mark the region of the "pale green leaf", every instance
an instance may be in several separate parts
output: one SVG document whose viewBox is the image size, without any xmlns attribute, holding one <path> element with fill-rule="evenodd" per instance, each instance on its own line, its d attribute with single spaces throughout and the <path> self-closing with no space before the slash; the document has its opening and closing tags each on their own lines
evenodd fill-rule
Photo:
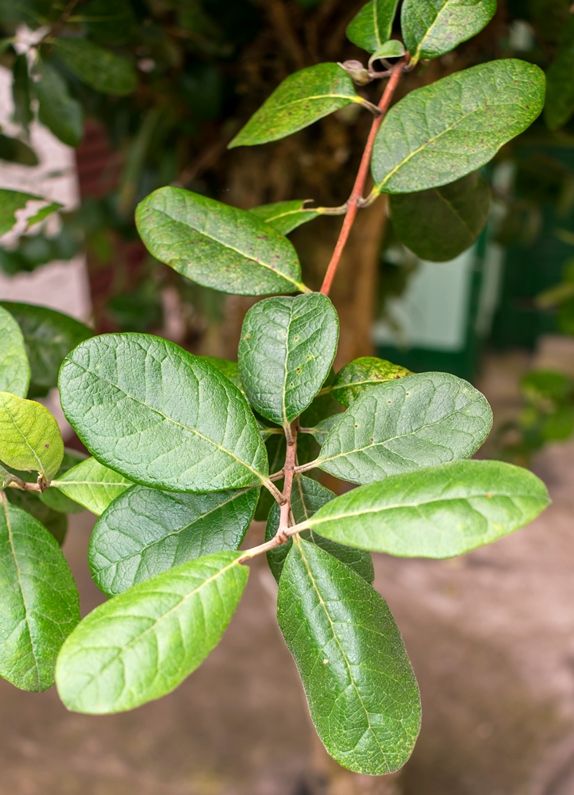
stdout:
<svg viewBox="0 0 574 795">
<path fill-rule="evenodd" d="M 88 457 L 83 453 L 69 449 L 65 449 L 63 459 L 59 469 L 50 487 L 44 492 L 39 495 L 41 501 L 55 511 L 62 513 L 79 513 L 83 511 L 84 507 L 67 496 L 52 484 L 81 462 L 85 461 Z M 39 521 L 43 520 L 38 516 Z"/>
<path fill-rule="evenodd" d="M 21 689 L 38 692 L 48 689 L 54 682 L 54 671 L 57 655 L 63 642 L 80 619 L 78 594 L 70 571 L 56 541 L 38 521 L 21 509 L 7 503 L 0 498 L 0 675 Z"/>
<path fill-rule="evenodd" d="M 406 193 L 424 190 L 449 183 L 481 167 L 491 160 L 502 146 L 527 128 L 539 115 L 544 104 L 545 82 L 544 73 L 536 66 L 519 60 L 510 59 L 491 62 L 458 72 L 431 85 L 414 90 L 390 110 L 376 137 L 372 169 L 377 191 L 385 193 Z"/>
<path fill-rule="evenodd" d="M 98 516 L 107 508 L 109 504 L 134 484 L 123 475 L 101 464 L 95 458 L 91 457 L 80 463 L 52 482 L 52 486 L 55 487 L 65 495 Z"/>
<path fill-rule="evenodd" d="M 376 60 L 402 57 L 405 53 L 405 48 L 401 41 L 395 40 L 389 40 L 374 52 L 369 61 L 372 62 Z"/>
<path fill-rule="evenodd" d="M 167 187 L 155 191 L 137 206 L 136 223 L 143 242 L 152 255 L 190 280 L 223 292 L 246 295 L 260 295 L 307 290 L 301 281 L 301 269 L 295 249 L 287 239 L 253 214 L 179 188 Z"/>
<path fill-rule="evenodd" d="M 412 57 L 412 62 L 416 63 L 420 58 L 432 59 L 451 51 L 461 43 L 473 37 L 485 27 L 495 14 L 497 6 L 496 0 L 405 0 L 401 12 L 401 27 L 406 46 Z"/>
<path fill-rule="evenodd" d="M 6 392 L 0 392 L 0 459 L 8 466 L 17 470 L 38 471 L 47 482 L 57 473 L 64 455 L 64 446 L 57 422 L 47 409 L 39 403 L 21 398 Z"/>
<path fill-rule="evenodd" d="M 445 262 L 457 257 L 474 243 L 487 222 L 490 204 L 490 191 L 488 185 L 478 172 L 474 172 L 450 184 L 415 193 L 391 195 L 389 199 L 392 222 L 395 231 L 403 243 L 421 259 L 437 262 Z"/>
<path fill-rule="evenodd" d="M 337 498 L 320 509 L 307 524 L 318 533 L 341 543 L 403 557 L 447 558 L 462 554 L 497 540 L 532 521 L 550 503 L 545 485 L 528 470 L 505 463 L 492 461 L 458 461 L 417 472 L 392 476 L 383 481 L 360 487 Z"/>
<path fill-rule="evenodd" d="M 92 534 L 89 550 L 89 560 L 92 576 L 98 587 L 109 596 L 113 596 L 168 569 L 211 553 L 238 549 L 251 522 L 259 496 L 259 489 L 225 491 L 208 494 L 177 494 L 140 486 L 133 486 L 114 501 L 97 521 Z"/>
<path fill-rule="evenodd" d="M 90 452 L 102 463 L 138 483 L 174 491 L 211 491 L 262 485 L 268 474 L 267 454 L 254 418 L 241 392 L 213 366 L 166 340 L 143 334 L 106 334 L 83 342 L 66 357 L 60 371 L 59 387 L 62 407 L 66 416 Z"/>
<path fill-rule="evenodd" d="M 93 332 L 90 328 L 69 316 L 43 306 L 13 302 L 1 302 L 0 306 L 9 312 L 17 321 L 23 334 L 25 346 L 32 373 L 31 374 L 30 396 L 40 397 L 46 395 L 57 383 L 59 369 L 65 356 L 82 341 L 92 336 Z"/>
<path fill-rule="evenodd" d="M 284 425 L 289 424 L 310 404 L 328 376 L 337 349 L 339 326 L 337 314 L 329 298 L 318 292 L 293 298 L 288 297 L 270 298 L 256 304 L 249 311 L 244 320 L 238 352 L 239 370 L 250 403 L 261 415 L 274 422 Z"/>
<path fill-rule="evenodd" d="M 240 552 L 220 552 L 181 565 L 135 586 L 97 608 L 82 621 L 64 644 L 57 663 L 56 678 L 60 698 L 69 710 L 93 714 L 108 714 L 128 710 L 169 693 L 197 668 L 219 642 L 239 602 L 248 578 L 248 568 L 237 563 Z"/>
<path fill-rule="evenodd" d="M 52 65 L 40 60 L 34 68 L 39 80 L 33 84 L 39 102 L 38 119 L 61 141 L 71 147 L 77 147 L 83 138 L 83 113 L 81 105 L 70 94 L 65 81 Z"/>
<path fill-rule="evenodd" d="M 57 38 L 52 40 L 57 55 L 76 77 L 97 91 L 107 94 L 118 95 L 124 95 L 132 93 L 135 89 L 137 84 L 137 76 L 133 65 L 128 59 L 85 39 L 75 38 Z"/>
<path fill-rule="evenodd" d="M 352 103 L 365 104 L 366 100 L 357 95 L 352 80 L 337 63 L 322 63 L 299 71 L 284 80 L 229 144 L 229 148 L 240 146 L 261 144 L 283 138 Z"/>
<path fill-rule="evenodd" d="M 37 195 L 5 189 L 0 189 L 0 236 L 11 230 L 16 223 L 16 212 L 25 208 L 29 201 L 39 201 L 45 203 L 47 200 Z M 47 213 L 59 209 L 60 205 L 56 203 L 52 203 L 45 209 Z M 33 218 L 28 222 L 30 226 L 30 221 L 35 222 Z"/>
<path fill-rule="evenodd" d="M 283 569 L 279 587 L 277 611 L 278 623 L 299 670 L 307 698 L 310 712 L 318 734 L 330 755 L 340 764 L 354 772 L 372 775 L 383 775 L 399 769 L 410 756 L 420 729 L 421 711 L 418 687 L 399 631 L 385 601 L 373 588 L 351 569 L 313 544 L 301 540 L 293 545 Z"/>
<path fill-rule="evenodd" d="M 292 495 L 292 510 L 295 523 L 301 523 L 312 517 L 320 507 L 335 498 L 335 494 L 316 481 L 301 475 L 296 475 L 293 482 Z M 314 543 L 352 569 L 370 584 L 374 581 L 374 568 L 372 558 L 368 552 L 339 544 L 316 534 L 311 531 L 303 531 L 300 535 L 303 539 Z M 270 551 L 266 554 L 269 565 L 274 577 L 279 582 L 285 560 L 293 543 L 292 538 L 286 543 Z M 279 527 L 280 511 L 279 505 L 276 501 L 272 507 L 267 520 L 266 531 L 266 541 L 271 540 L 276 534 Z"/>
<path fill-rule="evenodd" d="M 574 82 L 573 78 L 574 70 L 574 17 L 566 27 L 560 42 L 554 59 L 547 72 L 547 94 L 545 112 L 546 121 L 550 129 L 555 130 L 567 123 L 574 114 Z"/>
<path fill-rule="evenodd" d="M 315 465 L 341 479 L 357 483 L 369 483 L 391 475 L 471 457 L 485 440 L 492 425 L 492 411 L 484 396 L 467 382 L 452 375 L 444 373 L 425 373 L 408 376 L 370 388 L 347 409 L 333 426 L 325 441 Z"/>
<path fill-rule="evenodd" d="M 332 395 L 338 402 L 347 407 L 361 396 L 367 389 L 385 382 L 395 380 L 412 374 L 408 369 L 376 357 L 361 357 L 344 366 L 337 374 L 330 388 Z"/>
<path fill-rule="evenodd" d="M 263 205 L 251 209 L 250 211 L 258 217 L 272 226 L 281 234 L 286 235 L 295 229 L 320 215 L 320 212 L 314 209 L 305 209 L 306 200 L 292 200 Z"/>
<path fill-rule="evenodd" d="M 398 0 L 370 0 L 361 9 L 348 26 L 346 32 L 347 38 L 354 44 L 370 53 L 374 53 L 381 49 L 389 40 L 392 32 L 392 27 L 398 4 Z M 378 57 L 387 57 L 383 55 Z"/>
<path fill-rule="evenodd" d="M 23 336 L 18 324 L 11 314 L 0 306 L 0 391 L 14 394 L 20 397 L 26 397 L 30 380 L 30 367 L 26 353 Z"/>
</svg>

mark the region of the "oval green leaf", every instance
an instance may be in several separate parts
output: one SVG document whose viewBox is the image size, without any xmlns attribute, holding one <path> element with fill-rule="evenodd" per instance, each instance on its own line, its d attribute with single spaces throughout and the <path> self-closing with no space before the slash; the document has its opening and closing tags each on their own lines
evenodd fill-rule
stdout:
<svg viewBox="0 0 574 795">
<path fill-rule="evenodd" d="M 263 205 L 251 209 L 250 212 L 269 224 L 281 234 L 286 235 L 295 229 L 320 215 L 319 211 L 312 209 L 305 209 L 306 200 L 292 200 Z"/>
<path fill-rule="evenodd" d="M 0 497 L 0 555 L 2 563 L 0 567 L 0 675 L 20 689 L 38 692 L 51 687 L 54 682 L 54 671 L 57 655 L 64 641 L 80 619 L 78 594 L 69 567 L 54 538 L 38 521 L 21 509 L 9 504 Z"/>
<path fill-rule="evenodd" d="M 296 475 L 293 482 L 292 495 L 292 506 L 293 516 L 296 523 L 301 523 L 311 518 L 320 507 L 335 498 L 335 494 L 316 481 L 301 475 Z M 368 552 L 332 542 L 331 540 L 315 534 L 311 531 L 303 531 L 300 535 L 303 539 L 318 545 L 326 552 L 332 555 L 348 566 L 371 585 L 375 576 L 372 558 Z M 285 560 L 293 543 L 291 538 L 287 543 L 269 551 L 267 555 L 268 564 L 275 579 L 279 582 Z M 267 520 L 266 531 L 266 541 L 271 540 L 276 534 L 279 526 L 280 512 L 279 504 L 275 502 L 272 507 Z"/>
<path fill-rule="evenodd" d="M 280 139 L 308 126 L 339 109 L 353 103 L 365 104 L 366 100 L 357 95 L 352 80 L 337 63 L 322 63 L 299 71 L 284 80 L 229 144 L 229 148 L 240 146 L 262 144 Z"/>
<path fill-rule="evenodd" d="M 238 549 L 251 522 L 259 496 L 259 489 L 226 491 L 209 494 L 176 494 L 135 485 L 121 495 L 107 509 L 94 526 L 89 549 L 89 560 L 92 576 L 98 587 L 109 596 L 114 596 L 141 582 L 178 565 L 211 553 Z"/>
<path fill-rule="evenodd" d="M 64 495 L 98 516 L 102 514 L 109 504 L 134 484 L 123 475 L 101 464 L 95 458 L 91 457 L 75 466 L 56 479 L 52 481 L 52 485 Z"/>
<path fill-rule="evenodd" d="M 453 183 L 420 192 L 404 194 L 393 194 L 389 197 L 391 216 L 394 229 L 401 240 L 411 251 L 423 260 L 441 262 L 452 260 L 472 246 L 487 222 L 490 205 L 490 188 L 478 172 L 474 172 Z"/>
<path fill-rule="evenodd" d="M 372 169 L 377 191 L 385 193 L 406 193 L 424 190 L 449 183 L 481 167 L 491 160 L 502 146 L 527 128 L 542 111 L 545 91 L 545 75 L 536 65 L 508 58 L 476 66 L 454 74 L 426 87 L 414 90 L 390 110 L 377 135 L 374 148 Z"/>
<path fill-rule="evenodd" d="M 11 393 L 20 397 L 25 397 L 28 391 L 30 379 L 30 369 L 23 338 L 19 325 L 11 314 L 0 306 L 0 391 Z"/>
<path fill-rule="evenodd" d="M 249 310 L 244 320 L 238 353 L 240 376 L 250 403 L 263 417 L 283 425 L 289 424 L 309 406 L 329 374 L 338 344 L 339 326 L 337 313 L 329 298 L 319 293 L 293 297 L 270 298 L 258 303 Z"/>
<path fill-rule="evenodd" d="M 29 201 L 38 201 L 46 203 L 47 200 L 37 195 L 5 189 L 0 189 L 0 236 L 11 230 L 16 222 L 16 212 L 21 209 L 24 209 Z M 47 215 L 61 207 L 59 203 L 48 203 L 48 206 L 38 212 L 36 216 L 28 219 L 28 226 L 36 222 Z"/>
<path fill-rule="evenodd" d="M 550 502 L 546 488 L 538 478 L 526 469 L 500 462 L 488 461 L 459 461 L 418 472 L 398 475 L 353 490 L 337 498 L 320 509 L 307 523 L 316 532 L 341 543 L 402 557 L 448 558 L 465 553 L 503 537 L 532 521 Z"/>
<path fill-rule="evenodd" d="M 66 357 L 60 372 L 59 384 L 62 407 L 66 416 L 88 449 L 100 462 L 142 485 L 174 491 L 211 491 L 261 485 L 268 475 L 267 455 L 254 418 L 241 392 L 209 363 L 160 338 L 142 334 L 107 334 L 83 342 Z"/>
<path fill-rule="evenodd" d="M 395 474 L 471 457 L 485 440 L 492 425 L 492 412 L 485 397 L 467 382 L 452 375 L 444 373 L 423 373 L 409 376 L 373 387 L 351 405 L 329 432 L 315 465 L 339 478 L 356 483 L 369 483 Z"/>
<path fill-rule="evenodd" d="M 17 488 L 11 488 L 6 490 L 6 495 L 10 503 L 15 506 L 32 515 L 56 540 L 60 548 L 63 544 L 67 535 L 68 523 L 67 516 L 54 510 L 42 501 L 40 493 L 29 491 L 24 491 Z"/>
<path fill-rule="evenodd" d="M 348 26 L 346 32 L 347 38 L 357 46 L 373 54 L 382 48 L 391 37 L 393 22 L 398 4 L 398 0 L 370 0 L 361 9 Z"/>
<path fill-rule="evenodd" d="M 41 501 L 55 511 L 63 513 L 78 513 L 83 511 L 84 507 L 67 496 L 57 488 L 53 487 L 53 483 L 81 462 L 86 460 L 87 456 L 83 453 L 73 450 L 65 449 L 63 459 L 59 469 L 50 487 L 44 492 L 39 495 Z"/>
<path fill-rule="evenodd" d="M 64 456 L 64 445 L 56 420 L 45 407 L 36 402 L 23 399 L 6 392 L 0 392 L 0 460 L 16 470 L 37 471 L 48 483 L 58 471 Z"/>
<path fill-rule="evenodd" d="M 219 291 L 244 295 L 261 295 L 309 290 L 301 283 L 301 270 L 296 251 L 288 240 L 251 212 L 241 210 L 180 188 L 166 187 L 155 191 L 137 206 L 136 223 L 143 242 L 152 255 L 190 280 Z"/>
<path fill-rule="evenodd" d="M 363 394 L 367 389 L 385 382 L 395 380 L 412 374 L 409 370 L 385 360 L 374 357 L 361 357 L 344 366 L 337 374 L 331 388 L 332 396 L 345 407 L 349 406 Z"/>
<path fill-rule="evenodd" d="M 44 396 L 57 384 L 59 368 L 65 356 L 81 342 L 93 336 L 93 331 L 89 327 L 69 316 L 44 306 L 15 302 L 1 302 L 0 306 L 9 312 L 17 321 L 23 334 L 25 346 L 31 369 L 31 379 L 30 394 L 34 397 Z"/>
<path fill-rule="evenodd" d="M 451 51 L 461 43 L 473 37 L 485 27 L 495 14 L 497 6 L 497 0 L 425 0 L 405 0 L 401 12 L 401 27 L 406 46 L 411 55 L 411 62 L 416 63 L 420 58 L 433 59 Z"/>
<path fill-rule="evenodd" d="M 66 82 L 51 64 L 39 60 L 35 66 L 35 73 L 40 79 L 34 83 L 34 89 L 39 103 L 38 118 L 59 140 L 71 147 L 77 147 L 83 138 L 83 112 L 80 103 L 70 95 Z"/>
<path fill-rule="evenodd" d="M 237 607 L 248 578 L 248 568 L 237 563 L 240 552 L 220 552 L 181 565 L 136 586 L 98 607 L 81 622 L 64 644 L 57 662 L 56 679 L 60 698 L 69 710 L 91 714 L 109 714 L 132 709 L 171 692 L 198 667 L 219 642 Z"/>
<path fill-rule="evenodd" d="M 77 78 L 97 91 L 107 94 L 116 95 L 124 95 L 132 93 L 135 89 L 137 84 L 137 75 L 133 65 L 129 60 L 105 48 L 101 47 L 86 39 L 74 38 L 56 38 L 51 41 L 55 48 L 56 55 Z"/>
<path fill-rule="evenodd" d="M 421 711 L 418 687 L 399 631 L 385 601 L 375 590 L 351 569 L 313 544 L 300 540 L 293 545 L 285 564 L 279 585 L 277 612 L 278 623 L 299 670 L 315 727 L 329 754 L 345 768 L 367 775 L 385 775 L 400 768 L 410 756 L 420 729 Z"/>
</svg>

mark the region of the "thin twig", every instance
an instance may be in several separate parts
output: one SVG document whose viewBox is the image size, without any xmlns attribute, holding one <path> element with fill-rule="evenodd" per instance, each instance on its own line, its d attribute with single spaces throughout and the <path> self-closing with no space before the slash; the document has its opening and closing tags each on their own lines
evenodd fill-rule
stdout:
<svg viewBox="0 0 574 795">
<path fill-rule="evenodd" d="M 372 125 L 352 192 L 347 204 L 348 208 L 335 249 L 326 273 L 321 290 L 324 295 L 329 295 L 330 290 L 348 238 L 359 208 L 363 200 L 363 194 L 371 160 L 375 139 L 384 118 L 390 106 L 395 91 L 403 73 L 405 61 L 401 61 L 394 67 L 378 107 L 381 112 L 379 116 L 374 119 Z"/>
<path fill-rule="evenodd" d="M 11 474 L 11 481 L 5 484 L 5 487 L 11 488 L 15 488 L 26 491 L 31 491 L 43 493 L 46 489 L 47 485 L 41 476 L 38 477 L 38 481 L 34 483 L 26 482 L 19 478 Z"/>
<path fill-rule="evenodd" d="M 75 8 L 81 0 L 71 0 L 59 18 L 43 37 L 39 44 L 52 38 L 56 38 L 69 20 Z"/>
</svg>

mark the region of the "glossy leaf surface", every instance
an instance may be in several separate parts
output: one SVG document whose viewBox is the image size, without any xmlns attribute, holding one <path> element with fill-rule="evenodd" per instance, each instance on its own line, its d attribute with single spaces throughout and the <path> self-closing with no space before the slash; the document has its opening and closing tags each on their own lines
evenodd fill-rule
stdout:
<svg viewBox="0 0 574 795">
<path fill-rule="evenodd" d="M 393 476 L 383 481 L 354 489 L 321 508 L 309 521 L 315 531 L 339 542 L 403 557 L 447 558 L 462 554 L 496 540 L 529 523 L 550 503 L 544 483 L 526 469 L 496 461 L 458 461 L 435 468 Z"/>
<path fill-rule="evenodd" d="M 98 516 L 102 514 L 109 504 L 134 484 L 123 475 L 101 464 L 95 458 L 91 457 L 77 465 L 53 481 L 52 485 L 68 497 Z"/>
<path fill-rule="evenodd" d="M 39 102 L 38 119 L 61 141 L 71 147 L 77 147 L 83 138 L 83 112 L 80 103 L 71 96 L 65 81 L 52 65 L 44 61 L 40 61 L 36 64 L 35 71 L 40 79 L 33 84 Z"/>
<path fill-rule="evenodd" d="M 190 280 L 223 292 L 245 295 L 260 295 L 307 290 L 301 282 L 301 271 L 298 257 L 291 243 L 268 224 L 256 217 L 253 213 L 235 208 L 179 188 L 165 187 L 154 192 L 138 205 L 136 212 L 136 222 L 141 238 L 151 254 Z"/>
<path fill-rule="evenodd" d="M 57 473 L 64 455 L 64 446 L 56 420 L 45 407 L 36 402 L 23 399 L 6 392 L 0 392 L 0 461 L 17 470 L 38 471 L 47 482 Z"/>
<path fill-rule="evenodd" d="M 54 669 L 57 655 L 63 642 L 80 619 L 78 595 L 71 573 L 56 541 L 40 523 L 24 511 L 0 500 L 0 675 L 21 689 L 39 692 L 48 689 L 54 682 Z"/>
<path fill-rule="evenodd" d="M 128 710 L 169 693 L 197 668 L 219 642 L 239 602 L 248 578 L 248 568 L 237 564 L 238 552 L 220 552 L 182 565 L 137 585 L 97 608 L 82 621 L 66 642 L 58 659 L 56 678 L 60 697 L 67 708 L 73 711 L 94 714 L 107 714 Z"/>
<path fill-rule="evenodd" d="M 62 407 L 66 416 L 88 449 L 102 463 L 143 485 L 175 491 L 210 491 L 260 485 L 268 473 L 267 455 L 254 418 L 241 392 L 213 366 L 170 342 L 145 334 L 107 334 L 83 342 L 65 359 L 60 372 L 59 384 Z"/>
<path fill-rule="evenodd" d="M 8 392 L 24 398 L 27 393 L 30 380 L 30 368 L 22 334 L 18 324 L 11 314 L 0 306 L 0 392 Z"/>
<path fill-rule="evenodd" d="M 470 68 L 413 91 L 391 109 L 380 128 L 375 141 L 372 169 L 377 191 L 387 193 L 406 193 L 424 190 L 449 183 L 485 165 L 503 145 L 523 131 L 538 117 L 544 104 L 545 84 L 544 74 L 537 66 L 513 59 L 492 62 Z"/>
<path fill-rule="evenodd" d="M 497 6 L 496 0 L 405 0 L 401 13 L 401 24 L 404 40 L 414 62 L 422 59 L 432 59 L 451 51 L 461 43 L 473 37 L 485 27 L 495 14 Z"/>
<path fill-rule="evenodd" d="M 323 445 L 317 464 L 322 469 L 344 480 L 359 483 L 368 483 L 382 479 L 390 475 L 470 457 L 485 441 L 492 425 L 492 411 L 484 396 L 466 381 L 445 373 L 425 373 L 410 376 L 373 387 L 351 405 L 332 428 Z"/>
<path fill-rule="evenodd" d="M 337 63 L 322 63 L 299 71 L 284 80 L 229 144 L 229 149 L 238 146 L 261 144 L 283 138 L 352 103 L 365 103 L 364 99 L 356 94 L 353 82 L 343 69 Z"/>
<path fill-rule="evenodd" d="M 100 589 L 109 596 L 113 596 L 170 568 L 211 553 L 238 549 L 251 522 L 259 496 L 259 490 L 217 492 L 213 494 L 176 494 L 134 485 L 110 505 L 95 525 L 90 544 L 89 558 L 92 577 Z"/>
<path fill-rule="evenodd" d="M 240 376 L 250 403 L 261 415 L 274 422 L 285 425 L 291 422 L 310 404 L 328 376 L 337 349 L 339 326 L 337 314 L 329 298 L 318 292 L 293 298 L 288 297 L 270 298 L 256 304 L 247 313 L 243 325 L 238 354 Z"/>
<path fill-rule="evenodd" d="M 305 200 L 292 200 L 263 205 L 251 209 L 250 211 L 262 220 L 264 220 L 280 233 L 285 235 L 302 225 L 316 218 L 320 213 L 312 209 L 305 209 Z"/>
<path fill-rule="evenodd" d="M 77 78 L 97 91 L 107 94 L 118 95 L 130 94 L 135 90 L 137 82 L 137 75 L 131 62 L 127 59 L 86 39 L 74 38 L 55 38 L 53 42 L 57 56 Z"/>
<path fill-rule="evenodd" d="M 2 302 L 0 306 L 7 310 L 18 322 L 24 338 L 24 342 L 32 373 L 30 392 L 32 396 L 45 396 L 49 390 L 57 385 L 58 373 L 64 357 L 78 344 L 93 335 L 93 331 L 86 325 L 69 316 L 49 308 L 37 305 L 14 302 Z"/>
<path fill-rule="evenodd" d="M 385 360 L 374 357 L 361 357 L 344 366 L 337 374 L 331 387 L 332 395 L 338 402 L 347 407 L 361 396 L 367 389 L 385 382 L 395 380 L 411 374 L 411 372 L 405 368 Z"/>
<path fill-rule="evenodd" d="M 296 475 L 293 482 L 292 499 L 292 507 L 295 523 L 301 523 L 312 517 L 320 507 L 335 498 L 335 494 L 316 481 L 301 475 Z M 303 539 L 318 545 L 326 552 L 332 555 L 351 568 L 371 585 L 374 579 L 374 569 L 371 555 L 363 550 L 359 550 L 333 542 L 310 531 L 303 531 L 300 535 Z M 290 540 L 285 544 L 266 553 L 269 566 L 274 577 L 279 582 L 285 560 L 294 541 Z M 273 538 L 278 530 L 280 514 L 279 504 L 275 502 L 272 507 L 267 521 L 266 532 L 266 540 Z"/>
<path fill-rule="evenodd" d="M 394 194 L 390 196 L 390 209 L 394 229 L 403 243 L 421 259 L 437 262 L 444 262 L 454 259 L 466 250 L 474 243 L 487 222 L 490 204 L 490 192 L 487 182 L 475 171 L 453 183 L 421 192 L 404 194 Z"/>
<path fill-rule="evenodd" d="M 421 715 L 418 687 L 399 631 L 385 602 L 377 592 L 352 570 L 314 545 L 304 541 L 294 544 L 285 564 L 279 586 L 277 613 L 278 622 L 301 675 L 311 715 L 319 736 L 331 756 L 343 766 L 355 772 L 371 775 L 383 775 L 398 769 L 409 757 L 419 732 Z"/>
<path fill-rule="evenodd" d="M 378 51 L 390 39 L 393 22 L 398 4 L 398 0 L 370 0 L 361 9 L 348 26 L 346 32 L 347 38 L 356 45 L 372 54 Z"/>
</svg>

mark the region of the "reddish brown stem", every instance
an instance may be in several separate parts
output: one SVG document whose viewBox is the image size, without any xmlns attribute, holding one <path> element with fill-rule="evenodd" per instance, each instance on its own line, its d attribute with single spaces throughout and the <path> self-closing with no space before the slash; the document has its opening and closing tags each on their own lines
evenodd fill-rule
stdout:
<svg viewBox="0 0 574 795">
<path fill-rule="evenodd" d="M 373 121 L 372 125 L 352 192 L 347 203 L 347 210 L 338 240 L 326 273 L 321 290 L 324 295 L 329 295 L 333 281 L 352 227 L 362 200 L 376 136 L 384 118 L 389 108 L 395 91 L 403 73 L 405 62 L 401 61 L 392 68 L 390 77 L 378 106 L 380 113 Z"/>
</svg>

